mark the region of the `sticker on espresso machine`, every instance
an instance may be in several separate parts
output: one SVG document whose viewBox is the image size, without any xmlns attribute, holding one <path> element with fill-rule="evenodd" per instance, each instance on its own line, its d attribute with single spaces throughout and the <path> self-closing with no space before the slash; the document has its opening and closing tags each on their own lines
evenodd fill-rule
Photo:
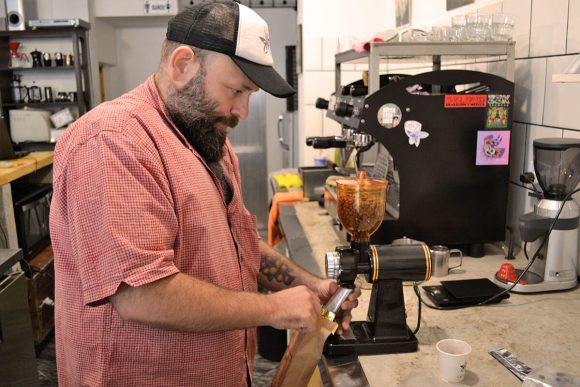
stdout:
<svg viewBox="0 0 580 387">
<path fill-rule="evenodd" d="M 418 148 L 421 140 L 427 138 L 429 135 L 429 133 L 425 131 L 422 131 L 422 125 L 419 121 L 410 120 L 405 122 L 404 126 L 406 135 L 408 136 L 409 142 L 410 145 L 414 145 Z"/>
<path fill-rule="evenodd" d="M 380 125 L 388 129 L 395 128 L 400 124 L 402 117 L 402 113 L 400 108 L 396 104 L 388 103 L 383 105 L 378 109 L 377 116 L 378 121 Z"/>
<path fill-rule="evenodd" d="M 477 144 L 476 165 L 509 165 L 509 159 L 510 132 L 508 129 L 504 131 L 478 131 L 477 138 Z"/>
<path fill-rule="evenodd" d="M 508 114 L 508 108 L 501 106 L 491 106 L 487 109 L 486 128 L 491 129 L 503 129 L 507 128 Z"/>
<path fill-rule="evenodd" d="M 499 94 L 497 95 L 488 95 L 488 106 L 486 118 L 486 128 L 491 129 L 503 129 L 507 128 L 508 124 L 508 111 L 510 104 L 510 95 Z"/>
</svg>

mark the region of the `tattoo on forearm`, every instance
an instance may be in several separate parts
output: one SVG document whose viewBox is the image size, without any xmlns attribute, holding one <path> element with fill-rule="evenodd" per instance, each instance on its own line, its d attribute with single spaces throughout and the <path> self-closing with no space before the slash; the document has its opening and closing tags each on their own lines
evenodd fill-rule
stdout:
<svg viewBox="0 0 580 387">
<path fill-rule="evenodd" d="M 282 258 L 277 256 L 263 255 L 261 260 L 260 271 L 267 279 L 271 282 L 275 280 L 288 286 L 295 280 L 295 276 L 291 274 L 293 270 L 286 264 L 283 262 Z"/>
</svg>

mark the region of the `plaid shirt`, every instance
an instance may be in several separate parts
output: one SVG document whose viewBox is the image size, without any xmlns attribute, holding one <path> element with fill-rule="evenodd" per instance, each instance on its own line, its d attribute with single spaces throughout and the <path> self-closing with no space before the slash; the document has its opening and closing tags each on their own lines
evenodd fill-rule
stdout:
<svg viewBox="0 0 580 387">
<path fill-rule="evenodd" d="M 179 272 L 191 275 L 225 288 L 255 292 L 260 259 L 255 218 L 243 205 L 237 157 L 228 141 L 222 166 L 232 184 L 233 198 L 229 205 L 225 204 L 219 182 L 196 151 L 192 148 L 171 123 L 152 76 L 146 82 L 119 98 L 96 107 L 71 125 L 56 146 L 54 161 L 54 194 L 51 206 L 50 228 L 55 257 L 56 303 L 56 337 L 59 384 L 63 386 L 244 386 L 255 355 L 255 328 L 207 333 L 183 333 L 152 328 L 121 319 L 108 299 L 123 281 L 131 286 L 140 286 Z"/>
</svg>

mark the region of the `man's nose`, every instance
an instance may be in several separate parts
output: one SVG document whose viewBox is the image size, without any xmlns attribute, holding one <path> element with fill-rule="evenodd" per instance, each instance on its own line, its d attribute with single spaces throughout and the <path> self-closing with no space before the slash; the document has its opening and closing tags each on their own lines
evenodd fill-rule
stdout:
<svg viewBox="0 0 580 387">
<path fill-rule="evenodd" d="M 241 120 L 245 120 L 248 116 L 249 112 L 249 95 L 247 96 L 243 96 L 237 99 L 232 107 L 231 113 L 236 117 Z"/>
</svg>

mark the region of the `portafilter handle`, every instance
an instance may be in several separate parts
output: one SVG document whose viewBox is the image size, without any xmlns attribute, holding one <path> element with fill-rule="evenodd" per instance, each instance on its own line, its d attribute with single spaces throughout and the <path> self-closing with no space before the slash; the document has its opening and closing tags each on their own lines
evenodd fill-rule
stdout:
<svg viewBox="0 0 580 387">
<path fill-rule="evenodd" d="M 322 311 L 322 315 L 332 321 L 334 321 L 336 314 L 339 310 L 342 304 L 348 297 L 352 291 L 352 288 L 348 288 L 341 286 L 333 295 L 330 299 L 324 306 Z"/>
</svg>

